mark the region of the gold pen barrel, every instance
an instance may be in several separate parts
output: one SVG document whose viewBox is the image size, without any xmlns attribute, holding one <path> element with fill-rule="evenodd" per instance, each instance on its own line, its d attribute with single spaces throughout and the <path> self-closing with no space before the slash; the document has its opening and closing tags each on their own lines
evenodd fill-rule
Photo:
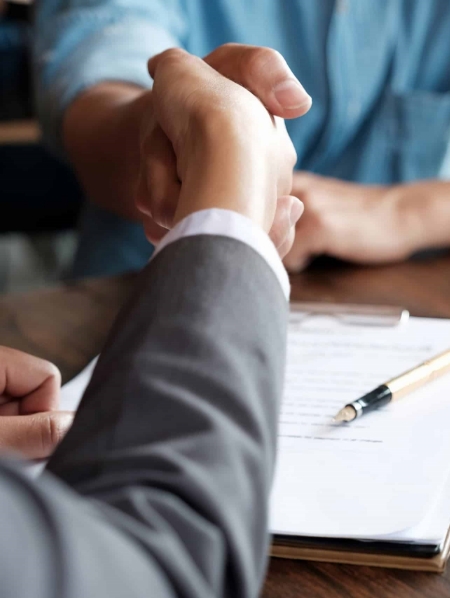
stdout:
<svg viewBox="0 0 450 598">
<path fill-rule="evenodd" d="M 395 400 L 417 389 L 428 382 L 442 375 L 450 370 L 450 349 L 444 352 L 395 378 L 384 384 L 392 391 L 392 400 Z"/>
</svg>

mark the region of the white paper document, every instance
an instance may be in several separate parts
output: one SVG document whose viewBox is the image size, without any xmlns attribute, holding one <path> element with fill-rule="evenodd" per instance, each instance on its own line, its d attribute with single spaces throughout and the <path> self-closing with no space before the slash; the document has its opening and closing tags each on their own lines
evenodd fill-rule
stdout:
<svg viewBox="0 0 450 598">
<path fill-rule="evenodd" d="M 443 539 L 450 521 L 450 375 L 445 376 L 376 412 L 348 424 L 337 425 L 331 420 L 341 407 L 397 375 L 450 347 L 450 320 L 413 318 L 399 327 L 383 327 L 343 325 L 333 318 L 318 317 L 305 321 L 293 311 L 289 329 L 285 393 L 280 417 L 278 461 L 271 501 L 271 530 L 275 533 L 290 535 L 369 539 L 407 540 L 434 543 Z"/>
<path fill-rule="evenodd" d="M 93 371 L 97 362 L 98 358 L 96 357 L 74 378 L 63 386 L 61 390 L 60 409 L 66 411 L 76 411 L 78 407 L 84 392 L 92 376 Z"/>
<path fill-rule="evenodd" d="M 289 326 L 285 394 L 280 415 L 278 457 L 270 509 L 270 526 L 273 533 L 289 535 L 408 541 L 434 544 L 442 542 L 450 523 L 450 373 L 404 398 L 349 424 L 334 425 L 332 418 L 341 407 L 397 375 L 450 347 L 450 320 L 413 318 L 398 327 L 380 327 L 342 324 L 332 318 L 317 316 L 305 321 L 299 312 L 292 312 Z M 76 409 L 94 368 L 95 360 L 62 389 L 61 409 Z"/>
<path fill-rule="evenodd" d="M 84 392 L 90 380 L 96 363 L 98 358 L 95 358 L 74 378 L 62 387 L 60 397 L 60 410 L 65 411 L 76 411 L 78 407 Z M 36 477 L 40 475 L 45 467 L 47 460 L 39 460 L 41 461 L 26 463 L 26 469 L 31 476 Z"/>
</svg>

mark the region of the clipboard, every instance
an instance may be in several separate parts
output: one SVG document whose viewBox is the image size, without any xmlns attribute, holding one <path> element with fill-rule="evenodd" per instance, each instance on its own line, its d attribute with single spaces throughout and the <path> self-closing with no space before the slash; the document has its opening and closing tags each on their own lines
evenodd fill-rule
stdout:
<svg viewBox="0 0 450 598">
<path fill-rule="evenodd" d="M 411 542 L 407 540 L 394 541 L 377 539 L 369 540 L 293 535 L 274 535 L 271 543 L 270 555 L 275 558 L 303 560 L 380 567 L 443 573 L 450 554 L 450 530 L 443 527 L 444 540 L 433 544 Z M 383 327 L 389 328 L 401 326 L 407 323 L 410 317 L 409 311 L 399 306 L 326 303 L 293 302 L 290 307 L 295 323 L 299 326 L 298 331 L 309 324 L 314 327 L 314 319 L 323 317 L 337 320 L 340 325 L 348 326 Z"/>
<path fill-rule="evenodd" d="M 290 302 L 290 311 L 298 316 L 300 321 L 305 321 L 318 316 L 327 316 L 338 320 L 340 324 L 355 326 L 360 325 L 371 326 L 394 327 L 406 323 L 409 319 L 410 315 L 409 311 L 402 307 L 389 305 L 370 305 L 343 303 L 329 303 L 325 302 L 321 303 L 303 302 Z"/>
<path fill-rule="evenodd" d="M 387 547 L 379 546 L 377 542 L 369 542 L 353 541 L 353 548 L 334 547 L 327 539 L 316 538 L 316 546 L 311 546 L 295 538 L 290 539 L 274 537 L 271 547 L 270 556 L 277 558 L 356 565 L 440 573 L 444 573 L 447 561 L 450 555 L 450 529 L 442 547 L 435 547 L 434 554 L 427 554 L 427 550 L 420 555 L 420 546 L 416 552 L 416 545 L 402 546 L 403 550 L 396 552 L 404 552 L 396 555 L 395 546 Z M 389 549 L 395 553 L 389 555 Z"/>
</svg>

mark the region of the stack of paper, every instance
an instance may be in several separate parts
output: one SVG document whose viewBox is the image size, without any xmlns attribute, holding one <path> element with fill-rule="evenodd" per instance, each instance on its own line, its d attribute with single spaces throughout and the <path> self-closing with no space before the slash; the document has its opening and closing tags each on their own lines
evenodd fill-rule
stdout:
<svg viewBox="0 0 450 598">
<path fill-rule="evenodd" d="M 332 317 L 317 316 L 307 319 L 295 310 L 291 315 L 289 334 L 285 394 L 280 418 L 278 457 L 270 511 L 270 526 L 273 533 L 284 537 L 356 540 L 366 542 L 387 542 L 392 544 L 429 545 L 436 552 L 442 550 L 450 524 L 450 375 L 445 376 L 379 411 L 344 425 L 333 424 L 332 418 L 342 406 L 395 376 L 450 347 L 450 321 L 414 317 L 402 325 L 391 327 L 343 324 Z M 94 362 L 62 389 L 62 409 L 76 409 L 93 370 Z"/>
<path fill-rule="evenodd" d="M 271 530 L 284 536 L 334 538 L 436 545 L 443 547 L 450 523 L 450 375 L 444 376 L 381 410 L 344 425 L 333 424 L 332 418 L 341 407 L 397 375 L 450 347 L 450 321 L 418 318 L 396 327 L 383 327 L 343 325 L 333 318 L 317 317 L 305 321 L 300 313 L 292 312 L 290 324 L 285 394 L 280 420 L 278 461 L 271 501 Z"/>
</svg>

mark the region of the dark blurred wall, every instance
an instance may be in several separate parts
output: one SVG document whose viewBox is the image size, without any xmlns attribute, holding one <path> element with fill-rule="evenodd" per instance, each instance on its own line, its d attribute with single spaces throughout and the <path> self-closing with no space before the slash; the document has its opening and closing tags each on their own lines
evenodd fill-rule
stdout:
<svg viewBox="0 0 450 598">
<path fill-rule="evenodd" d="M 0 18 L 0 120 L 5 120 L 30 117 L 32 113 L 32 96 L 30 82 L 30 73 L 28 48 L 31 34 L 30 30 L 31 10 L 29 6 L 6 3 L 1 11 Z"/>
</svg>

